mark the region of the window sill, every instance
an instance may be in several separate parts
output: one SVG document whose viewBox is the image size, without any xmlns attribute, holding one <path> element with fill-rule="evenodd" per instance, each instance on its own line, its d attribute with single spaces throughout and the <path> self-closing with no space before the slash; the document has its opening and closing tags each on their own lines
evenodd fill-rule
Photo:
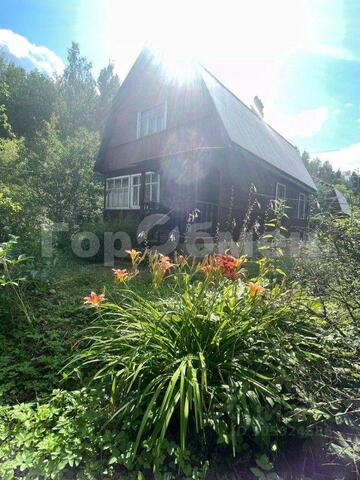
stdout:
<svg viewBox="0 0 360 480">
<path fill-rule="evenodd" d="M 165 127 L 165 129 L 145 135 L 139 136 L 136 137 L 136 140 L 141 140 L 146 138 L 155 136 L 160 134 L 166 131 L 167 130 Z"/>
<path fill-rule="evenodd" d="M 131 210 L 137 211 L 135 210 L 140 210 L 140 206 L 136 207 L 105 207 L 105 210 L 128 210 L 133 211 Z"/>
</svg>

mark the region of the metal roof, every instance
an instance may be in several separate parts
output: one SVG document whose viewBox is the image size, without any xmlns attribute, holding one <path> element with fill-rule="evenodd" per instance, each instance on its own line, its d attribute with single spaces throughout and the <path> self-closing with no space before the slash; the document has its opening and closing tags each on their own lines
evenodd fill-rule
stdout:
<svg viewBox="0 0 360 480">
<path fill-rule="evenodd" d="M 232 142 L 240 146 L 314 190 L 317 189 L 301 158 L 297 149 L 283 137 L 269 126 L 266 122 L 242 102 L 223 85 L 209 72 L 202 66 L 200 70 L 203 79 L 226 130 Z"/>
<path fill-rule="evenodd" d="M 341 210 L 342 212 L 343 213 L 347 215 L 351 215 L 351 208 L 348 203 L 345 197 L 341 191 L 334 187 L 334 191 Z"/>
</svg>

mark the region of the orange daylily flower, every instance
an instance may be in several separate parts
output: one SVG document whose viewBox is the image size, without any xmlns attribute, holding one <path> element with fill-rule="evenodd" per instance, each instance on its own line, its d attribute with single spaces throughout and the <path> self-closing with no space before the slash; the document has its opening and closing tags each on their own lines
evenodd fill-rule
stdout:
<svg viewBox="0 0 360 480">
<path fill-rule="evenodd" d="M 176 255 L 176 262 L 178 266 L 182 267 L 186 265 L 187 263 L 187 259 L 184 255 L 178 254 L 180 255 Z"/>
<path fill-rule="evenodd" d="M 120 283 L 122 283 L 129 279 L 129 272 L 125 269 L 112 269 L 113 272 L 115 276 L 116 281 Z"/>
<path fill-rule="evenodd" d="M 265 288 L 259 284 L 258 283 L 248 282 L 249 291 L 249 295 L 252 297 L 256 297 L 258 295 L 264 294 L 266 290 L 266 288 Z"/>
<path fill-rule="evenodd" d="M 204 265 L 201 267 L 201 270 L 205 275 L 206 278 L 210 277 L 217 269 L 218 268 L 213 265 L 210 264 Z"/>
<path fill-rule="evenodd" d="M 92 291 L 88 296 L 84 297 L 84 304 L 91 305 L 89 306 L 95 307 L 100 306 L 98 305 L 104 301 L 105 301 L 105 295 L 103 294 L 96 294 L 96 293 Z"/>
<path fill-rule="evenodd" d="M 233 264 L 236 269 L 240 269 L 245 262 L 245 258 L 243 257 L 238 258 L 232 257 L 233 261 Z"/>
<path fill-rule="evenodd" d="M 172 267 L 174 266 L 174 264 L 170 262 L 170 258 L 161 254 L 160 253 L 159 263 L 160 269 L 166 272 L 168 270 Z"/>
<path fill-rule="evenodd" d="M 244 271 L 240 272 L 239 270 L 245 261 L 245 257 L 236 258 L 230 255 L 220 254 L 215 254 L 210 260 L 210 264 L 203 266 L 202 270 L 208 278 L 211 274 L 215 275 L 219 273 L 224 276 L 232 280 L 238 280 L 244 276 Z"/>
<path fill-rule="evenodd" d="M 130 249 L 132 250 L 127 250 L 124 252 L 128 253 L 132 261 L 133 262 L 138 259 L 138 258 L 141 254 L 141 252 L 139 251 L 134 250 L 136 249 Z"/>
</svg>

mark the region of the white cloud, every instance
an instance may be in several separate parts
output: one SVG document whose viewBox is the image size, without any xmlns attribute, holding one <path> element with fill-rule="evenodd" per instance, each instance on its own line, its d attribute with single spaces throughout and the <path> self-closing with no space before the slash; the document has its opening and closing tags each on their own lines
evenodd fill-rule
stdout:
<svg viewBox="0 0 360 480">
<path fill-rule="evenodd" d="M 343 47 L 324 44 L 318 43 L 320 44 L 315 44 L 311 45 L 310 50 L 313 53 L 325 56 L 336 59 L 341 60 L 356 62 L 360 62 L 360 57 L 350 50 Z"/>
<path fill-rule="evenodd" d="M 349 102 L 347 102 L 346 104 L 345 102 L 345 107 L 348 108 L 349 108 L 353 107 L 353 103 Z"/>
<path fill-rule="evenodd" d="M 296 138 L 310 138 L 320 131 L 323 125 L 329 116 L 329 108 L 322 106 L 317 108 L 305 110 L 291 116 L 282 114 L 274 111 L 266 111 L 266 115 L 265 120 L 283 135 L 288 138 L 293 140 Z"/>
<path fill-rule="evenodd" d="M 321 160 L 324 161 L 328 160 L 332 165 L 336 169 L 340 168 L 342 171 L 353 170 L 360 167 L 360 143 L 355 143 L 337 150 L 325 152 L 311 153 L 312 157 L 317 157 Z"/>
<path fill-rule="evenodd" d="M 53 51 L 43 46 L 39 46 L 32 43 L 24 37 L 10 30 L 4 29 L 0 29 L 0 52 L 9 60 L 21 66 L 27 70 L 30 70 L 35 68 L 44 73 L 52 75 L 56 72 L 60 73 L 64 68 L 64 63 Z"/>
</svg>

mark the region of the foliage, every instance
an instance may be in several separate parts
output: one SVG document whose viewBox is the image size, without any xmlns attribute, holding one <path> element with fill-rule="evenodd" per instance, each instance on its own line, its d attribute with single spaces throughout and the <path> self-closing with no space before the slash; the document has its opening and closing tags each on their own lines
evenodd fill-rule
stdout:
<svg viewBox="0 0 360 480">
<path fill-rule="evenodd" d="M 21 268 L 20 276 L 26 280 L 19 284 L 19 293 L 21 294 L 32 323 L 28 322 L 22 308 L 13 291 L 0 290 L 2 294 L 0 301 L 0 403 L 11 403 L 31 400 L 42 397 L 58 387 L 62 377 L 59 372 L 66 362 L 83 328 L 87 326 L 92 318 L 91 312 L 82 307 L 82 299 L 90 287 L 101 288 L 105 285 L 113 286 L 111 270 L 99 266 L 95 267 L 76 264 L 65 257 L 57 256 L 58 261 L 48 265 L 39 263 L 38 259 L 31 259 L 20 264 Z M 14 249 L 12 255 L 20 255 Z M 16 248 L 23 249 L 23 244 Z"/>
<path fill-rule="evenodd" d="M 10 233 L 18 233 L 26 226 L 27 231 L 31 231 L 32 227 L 31 222 L 26 220 L 30 217 L 26 214 L 30 209 L 31 203 L 31 195 L 27 189 L 26 172 L 23 171 L 24 167 L 24 162 L 23 158 L 25 153 L 24 142 L 14 137 L 9 138 L 0 139 L 0 216 L 0 241 L 5 241 Z"/>
<path fill-rule="evenodd" d="M 336 305 L 338 312 L 343 318 L 350 316 L 355 329 L 359 329 L 360 309 L 360 279 L 353 273 L 359 270 L 360 262 L 360 253 L 359 249 L 360 233 L 359 215 L 355 212 L 353 216 L 348 218 L 338 218 L 321 213 L 314 218 L 314 240 L 303 248 L 302 253 L 298 260 L 295 275 L 298 281 L 320 299 L 322 303 L 324 316 L 328 317 L 327 307 L 332 308 Z"/>
<path fill-rule="evenodd" d="M 74 251 L 71 247 L 72 241 L 81 247 L 86 252 L 92 244 L 94 247 L 94 254 L 86 257 L 87 261 L 103 263 L 106 258 L 105 249 L 111 258 L 113 258 L 113 248 L 120 251 L 123 257 L 125 254 L 124 249 L 136 244 L 137 222 L 129 216 L 129 218 L 118 220 L 108 220 L 84 221 L 67 232 L 59 233 L 57 237 L 57 247 L 62 251 L 66 252 L 70 255 L 74 255 Z M 116 236 L 112 237 L 112 234 L 122 232 L 128 235 L 130 239 L 129 245 L 122 244 L 120 240 L 116 240 Z M 109 244 L 105 246 L 106 235 L 109 235 Z"/>
<path fill-rule="evenodd" d="M 150 299 L 126 288 L 117 303 L 108 301 L 99 306 L 99 319 L 88 331 L 84 348 L 71 363 L 83 379 L 92 378 L 92 383 L 108 393 L 113 410 L 112 421 L 120 428 L 125 419 L 138 426 L 133 448 L 133 458 L 147 446 L 153 451 L 153 463 L 159 464 L 164 440 L 176 442 L 182 455 L 186 453 L 190 439 L 194 450 L 207 451 L 210 458 L 215 444 L 229 445 L 234 455 L 242 449 L 245 439 L 266 452 L 281 439 L 283 432 L 292 429 L 304 432 L 313 423 L 331 419 L 343 404 L 332 392 L 332 382 L 346 382 L 351 390 L 351 375 L 342 359 L 345 347 L 336 329 L 316 316 L 317 304 L 296 288 L 288 290 L 271 278 L 272 267 L 264 260 L 260 260 L 260 276 L 246 283 L 243 279 L 242 262 L 238 262 L 239 276 L 227 278 L 227 266 L 220 270 L 224 275 L 209 275 L 209 267 L 219 272 L 219 263 L 207 260 L 201 265 L 178 259 L 177 266 L 170 266 L 167 259 L 151 254 L 150 265 L 158 260 L 160 270 L 166 262 L 166 274 L 171 267 L 177 269 L 164 285 L 164 274 L 159 280 L 156 269 L 152 266 L 156 289 Z M 349 347 L 347 365 L 355 361 L 356 353 Z"/>
<path fill-rule="evenodd" d="M 2 460 L 0 466 L 1 478 L 10 479 L 20 476 L 28 479 L 49 478 L 57 479 L 72 478 L 74 472 L 80 470 L 84 478 L 94 478 L 104 467 L 97 458 L 98 453 L 97 447 L 102 444 L 103 448 L 108 450 L 106 457 L 110 458 L 111 448 L 110 436 L 98 435 L 101 428 L 101 403 L 98 398 L 90 398 L 90 394 L 84 390 L 70 393 L 58 390 L 54 392 L 47 402 L 40 405 L 32 404 L 22 404 L 11 407 L 0 407 L 0 456 Z M 103 470 L 104 478 L 107 472 Z"/>
<path fill-rule="evenodd" d="M 120 85 L 120 81 L 118 75 L 114 71 L 114 63 L 110 63 L 100 71 L 97 81 L 97 85 L 99 92 L 98 120 L 100 125 L 104 125 L 104 123 L 110 111 L 111 106 L 116 94 L 119 89 Z"/>
<path fill-rule="evenodd" d="M 78 44 L 73 43 L 68 53 L 68 63 L 62 75 L 51 77 L 35 71 L 27 72 L 22 68 L 6 62 L 0 55 L 0 241 L 6 240 L 9 234 L 39 236 L 41 224 L 50 222 L 68 222 L 72 224 L 84 221 L 92 221 L 101 214 L 103 203 L 103 186 L 94 174 L 94 165 L 99 143 L 99 135 L 120 81 L 111 64 L 102 69 L 97 80 L 93 77 L 91 63 L 81 55 Z"/>
<path fill-rule="evenodd" d="M 59 98 L 58 109 L 60 113 L 60 127 L 62 132 L 65 137 L 69 135 L 74 131 L 81 127 L 85 127 L 91 130 L 96 130 L 96 109 L 97 99 L 96 84 L 91 72 L 92 64 L 86 58 L 81 56 L 78 43 L 72 42 L 71 48 L 68 49 L 68 63 L 64 71 L 63 75 L 59 80 Z"/>
<path fill-rule="evenodd" d="M 20 478 L 45 480 L 49 478 L 61 480 L 77 478 L 95 480 L 99 478 L 107 479 L 116 478 L 145 479 L 143 473 L 149 472 L 151 454 L 145 452 L 135 460 L 135 469 L 131 464 L 131 444 L 129 434 L 133 428 L 130 422 L 126 422 L 121 431 L 111 430 L 102 423 L 107 408 L 104 396 L 96 392 L 83 389 L 78 391 L 67 392 L 62 390 L 54 390 L 49 398 L 41 404 L 25 403 L 11 407 L 0 407 L 0 454 L 2 461 L 0 465 L 1 478 L 7 479 Z M 168 479 L 177 477 L 177 465 L 171 461 L 171 457 L 177 458 L 176 445 L 167 442 L 163 458 L 167 460 L 157 476 L 158 479 Z M 194 468 L 188 465 L 186 469 L 189 474 L 184 478 L 195 479 L 203 478 L 206 467 Z"/>
<path fill-rule="evenodd" d="M 55 119 L 53 117 L 50 122 L 44 124 L 42 129 L 36 136 L 29 155 L 29 164 L 33 172 L 31 176 L 32 184 L 35 190 L 38 203 L 37 207 L 40 211 L 45 209 L 44 216 L 54 222 L 61 222 L 76 223 L 85 219 L 89 220 L 99 217 L 102 207 L 102 184 L 94 175 L 93 168 L 94 160 L 99 144 L 98 134 L 90 132 L 84 129 L 78 129 L 72 136 L 61 142 Z"/>
<path fill-rule="evenodd" d="M 35 70 L 27 72 L 22 68 L 11 63 L 8 64 L 0 60 L 0 83 L 4 86 L 3 90 L 0 86 L 0 105 L 4 105 L 8 119 L 14 133 L 19 137 L 23 137 L 31 138 L 40 127 L 43 121 L 48 121 L 55 107 L 56 91 L 56 86 L 52 78 Z"/>
<path fill-rule="evenodd" d="M 27 72 L 21 67 L 8 63 L 0 56 L 0 106 L 4 108 L 9 124 L 16 136 L 31 139 L 41 128 L 43 122 L 49 122 L 53 113 L 58 117 L 60 129 L 63 137 L 71 136 L 75 130 L 82 127 L 92 131 L 100 131 L 107 115 L 113 98 L 120 85 L 119 79 L 114 71 L 114 67 L 111 63 L 101 70 L 97 80 L 93 76 L 91 62 L 81 55 L 79 45 L 74 41 L 68 51 L 68 62 L 62 75 L 51 77 L 34 70 Z M 0 136 L 2 131 L 2 124 L 0 119 Z"/>
<path fill-rule="evenodd" d="M 311 158 L 308 152 L 304 151 L 302 154 L 302 159 L 307 169 L 317 185 L 318 188 L 322 189 L 325 184 L 334 185 L 344 193 L 347 198 L 351 200 L 351 204 L 359 206 L 360 192 L 360 177 L 359 172 L 342 172 L 339 168 L 336 172 L 329 161 L 322 161 L 318 158 Z"/>
<path fill-rule="evenodd" d="M 346 433 L 337 432 L 334 439 L 332 439 L 329 449 L 330 455 L 330 459 L 337 465 L 342 465 L 346 466 L 344 476 L 346 478 L 352 478 L 354 475 L 356 479 L 360 478 L 360 430 Z M 348 477 L 346 472 L 349 472 Z"/>
<path fill-rule="evenodd" d="M 24 269 L 24 262 L 28 262 L 31 259 L 22 254 L 17 254 L 14 251 L 17 244 L 17 240 L 15 237 L 7 242 L 0 244 L 0 305 L 15 303 L 23 313 L 29 323 L 31 323 L 31 318 L 21 290 L 20 284 L 26 280 L 26 273 Z"/>
</svg>

